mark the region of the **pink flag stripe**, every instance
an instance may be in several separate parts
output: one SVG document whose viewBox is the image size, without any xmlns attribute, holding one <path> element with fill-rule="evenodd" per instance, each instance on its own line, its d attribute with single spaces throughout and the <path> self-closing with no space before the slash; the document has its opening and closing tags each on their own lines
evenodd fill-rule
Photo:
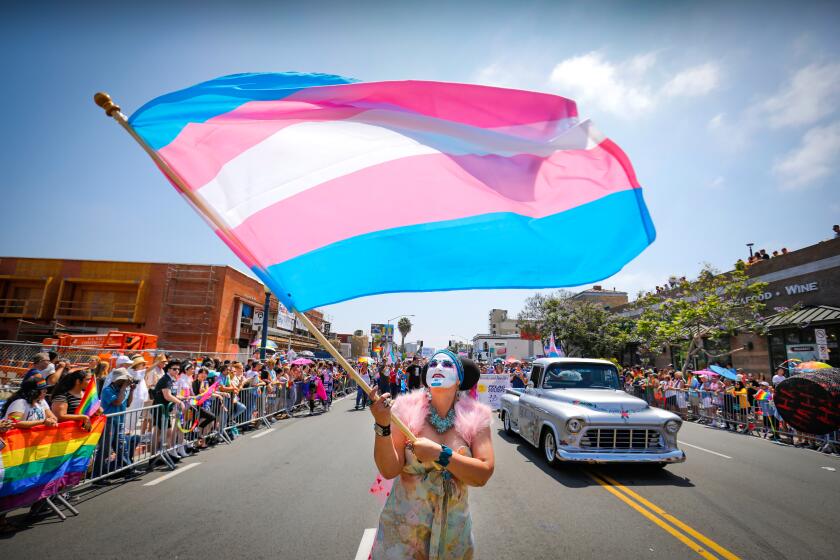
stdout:
<svg viewBox="0 0 840 560">
<path fill-rule="evenodd" d="M 384 81 L 312 87 L 294 93 L 286 99 L 306 101 L 326 105 L 371 108 L 391 108 L 483 128 L 490 128 L 532 124 L 539 128 L 544 121 L 554 121 L 578 116 L 575 102 L 557 95 L 477 85 L 426 81 Z"/>
<path fill-rule="evenodd" d="M 535 218 L 551 215 L 591 202 L 613 193 L 638 187 L 633 172 L 625 158 L 614 157 L 618 147 L 606 140 L 591 150 L 560 151 L 547 158 L 526 155 L 504 158 L 497 156 L 451 156 L 443 154 L 431 154 L 402 158 L 367 168 L 326 182 L 262 209 L 233 229 L 233 235 L 253 250 L 256 259 L 264 266 L 276 264 L 333 243 L 359 235 L 394 228 L 500 212 L 510 212 Z M 394 184 L 394 177 L 400 177 L 399 185 Z"/>
<path fill-rule="evenodd" d="M 563 146 L 554 146 L 533 136 L 525 125 L 511 125 L 496 129 L 482 129 L 455 122 L 430 118 L 416 114 L 379 108 L 367 109 L 348 107 L 334 107 L 282 100 L 278 101 L 255 101 L 244 104 L 235 110 L 213 118 L 204 123 L 191 123 L 183 129 L 176 139 L 159 152 L 162 158 L 177 171 L 192 190 L 197 190 L 215 178 L 227 163 L 284 129 L 304 123 L 347 121 L 373 125 L 428 138 L 429 144 L 447 142 L 446 146 L 430 146 L 449 153 L 471 153 L 492 151 L 506 155 L 513 153 L 548 153 Z M 535 122 L 542 129 L 553 131 L 552 140 L 566 142 L 563 133 L 577 123 L 573 120 Z"/>
</svg>

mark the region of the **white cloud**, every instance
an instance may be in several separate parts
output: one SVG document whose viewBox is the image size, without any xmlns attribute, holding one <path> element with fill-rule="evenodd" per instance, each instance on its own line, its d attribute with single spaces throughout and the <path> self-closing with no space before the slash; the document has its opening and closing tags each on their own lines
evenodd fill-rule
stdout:
<svg viewBox="0 0 840 560">
<path fill-rule="evenodd" d="M 621 62 L 613 62 L 606 59 L 602 53 L 594 51 L 586 54 L 565 59 L 558 63 L 550 73 L 549 84 L 558 93 L 576 100 L 584 107 L 590 106 L 626 118 L 632 118 L 653 110 L 664 97 L 692 96 L 705 95 L 719 86 L 720 73 L 716 63 L 707 63 L 680 71 L 670 77 L 660 89 L 647 76 L 657 64 L 657 53 L 645 53 Z"/>
<path fill-rule="evenodd" d="M 480 84 L 501 87 L 511 87 L 515 81 L 510 72 L 501 63 L 492 63 L 478 70 L 474 77 L 474 81 Z"/>
<path fill-rule="evenodd" d="M 812 128 L 805 133 L 799 146 L 778 160 L 773 167 L 773 172 L 783 181 L 783 188 L 790 190 L 804 188 L 838 171 L 838 161 L 840 161 L 840 120 L 826 126 Z"/>
<path fill-rule="evenodd" d="M 725 178 L 721 176 L 718 176 L 708 183 L 707 187 L 714 190 L 721 189 L 725 184 Z"/>
<path fill-rule="evenodd" d="M 657 60 L 657 52 L 652 52 L 634 56 L 627 64 L 627 71 L 632 75 L 640 77 L 654 66 Z"/>
<path fill-rule="evenodd" d="M 565 59 L 555 66 L 551 73 L 549 81 L 561 94 L 574 99 L 582 104 L 592 104 L 604 110 L 618 115 L 631 116 L 645 112 L 653 106 L 653 91 L 643 83 L 635 84 L 623 79 L 621 68 L 604 59 L 600 53 L 592 52 L 584 55 Z M 638 64 L 634 70 L 638 71 Z"/>
<path fill-rule="evenodd" d="M 705 95 L 716 89 L 719 85 L 720 81 L 720 72 L 718 66 L 712 63 L 707 63 L 678 72 L 671 80 L 669 80 L 662 89 L 662 94 L 669 97 L 680 96 L 700 96 Z"/>
<path fill-rule="evenodd" d="M 723 113 L 719 113 L 709 120 L 707 127 L 711 130 L 719 129 L 723 126 L 724 122 L 725 114 Z"/>
<path fill-rule="evenodd" d="M 814 124 L 821 119 L 834 113 L 840 100 L 840 63 L 833 64 L 812 64 L 796 72 L 789 84 L 774 95 L 762 102 L 758 108 L 765 116 L 770 126 L 776 128 L 788 126 L 798 126 Z"/>
</svg>

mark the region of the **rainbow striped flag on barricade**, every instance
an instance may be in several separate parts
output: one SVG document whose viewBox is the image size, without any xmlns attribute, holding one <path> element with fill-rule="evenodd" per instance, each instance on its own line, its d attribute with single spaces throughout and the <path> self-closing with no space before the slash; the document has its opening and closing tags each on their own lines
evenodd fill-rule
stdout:
<svg viewBox="0 0 840 560">
<path fill-rule="evenodd" d="M 81 400 L 75 414 L 83 414 L 89 416 L 91 416 L 99 410 L 100 404 L 95 377 L 92 376 L 84 392 Z"/>
<path fill-rule="evenodd" d="M 66 488 L 75 485 L 83 479 L 91 460 L 106 423 L 105 416 L 99 416 L 91 420 L 91 431 L 85 431 L 77 421 L 64 422 L 52 427 L 38 426 L 28 429 L 12 429 L 0 435 L 5 443 L 0 456 L 0 512 L 30 505 L 40 499 L 52 496 Z"/>
</svg>

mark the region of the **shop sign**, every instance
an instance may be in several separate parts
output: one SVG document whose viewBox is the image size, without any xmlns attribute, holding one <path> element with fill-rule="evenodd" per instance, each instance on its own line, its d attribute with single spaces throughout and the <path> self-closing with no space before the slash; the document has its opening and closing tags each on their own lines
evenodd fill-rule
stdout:
<svg viewBox="0 0 840 560">
<path fill-rule="evenodd" d="M 797 359 L 805 362 L 810 361 L 814 361 L 818 359 L 818 349 L 816 344 L 800 344 L 796 345 L 787 345 L 786 349 L 787 353 L 787 359 Z"/>
<path fill-rule="evenodd" d="M 811 282 L 791 284 L 784 286 L 781 290 L 775 291 L 766 291 L 755 296 L 746 297 L 740 300 L 743 305 L 751 301 L 757 300 L 762 302 L 784 295 L 791 296 L 809 293 L 819 290 L 819 284 L 816 280 Z"/>
</svg>

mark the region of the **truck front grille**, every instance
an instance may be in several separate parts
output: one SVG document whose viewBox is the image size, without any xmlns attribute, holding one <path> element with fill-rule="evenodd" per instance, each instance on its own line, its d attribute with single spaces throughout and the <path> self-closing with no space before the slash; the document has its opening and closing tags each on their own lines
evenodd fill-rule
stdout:
<svg viewBox="0 0 840 560">
<path fill-rule="evenodd" d="M 590 449 L 631 450 L 643 450 L 659 449 L 663 447 L 660 431 L 655 429 L 596 428 L 588 428 L 581 437 L 580 447 Z"/>
</svg>

